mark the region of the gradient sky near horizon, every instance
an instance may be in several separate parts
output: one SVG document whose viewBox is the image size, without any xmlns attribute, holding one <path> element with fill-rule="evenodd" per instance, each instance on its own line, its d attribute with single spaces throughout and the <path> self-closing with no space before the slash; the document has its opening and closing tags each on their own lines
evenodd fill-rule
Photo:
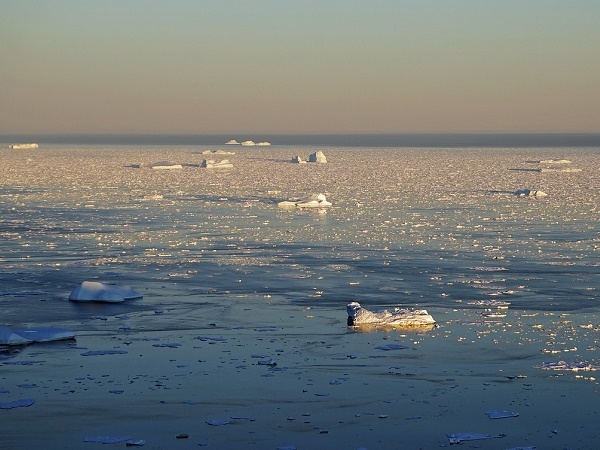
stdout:
<svg viewBox="0 0 600 450">
<path fill-rule="evenodd" d="M 600 0 L 371 0 L 101 0 L 0 0 L 0 133 L 387 133 L 472 132 L 600 132 Z"/>
</svg>

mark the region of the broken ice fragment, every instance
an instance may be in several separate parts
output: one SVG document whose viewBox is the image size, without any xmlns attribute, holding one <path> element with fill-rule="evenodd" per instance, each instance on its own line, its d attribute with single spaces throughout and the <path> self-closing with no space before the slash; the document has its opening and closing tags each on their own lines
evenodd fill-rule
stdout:
<svg viewBox="0 0 600 450">
<path fill-rule="evenodd" d="M 24 337 L 20 335 L 5 327 L 0 327 L 0 345 L 23 345 L 28 344 L 32 342 L 32 340 Z"/>
<path fill-rule="evenodd" d="M 220 426 L 232 423 L 228 420 L 209 420 L 205 422 L 208 423 L 206 424 L 213 426 Z"/>
<path fill-rule="evenodd" d="M 488 439 L 501 438 L 506 437 L 506 434 L 500 433 L 495 435 L 478 433 L 456 433 L 452 434 L 448 434 L 447 437 L 449 438 L 450 444 L 458 444 L 464 441 L 477 440 L 483 440 Z"/>
<path fill-rule="evenodd" d="M 75 332 L 67 329 L 52 327 L 32 327 L 34 328 L 19 329 L 14 332 L 33 342 L 49 342 L 53 341 L 75 339 Z"/>
<path fill-rule="evenodd" d="M 485 412 L 486 416 L 487 414 L 490 419 L 497 419 L 514 417 L 518 417 L 520 415 L 517 413 L 508 411 L 494 410 L 490 410 Z"/>
<path fill-rule="evenodd" d="M 104 355 L 123 354 L 127 354 L 127 351 L 117 350 L 99 350 L 97 351 L 91 351 L 85 352 L 80 355 L 85 356 L 97 356 Z"/>
<path fill-rule="evenodd" d="M 88 436 L 84 438 L 84 442 L 98 443 L 105 444 L 110 444 L 129 441 L 133 438 L 130 436 Z"/>
<path fill-rule="evenodd" d="M 130 286 L 124 285 L 117 285 L 104 283 L 93 281 L 84 281 L 78 286 L 74 288 L 69 296 L 69 300 L 74 301 L 108 302 L 124 302 L 125 300 L 138 299 L 143 297 L 141 294 L 134 290 Z"/>
<path fill-rule="evenodd" d="M 0 409 L 9 409 L 21 407 L 28 407 L 34 404 L 36 400 L 30 399 L 20 399 L 22 400 L 18 400 L 0 404 Z"/>
<path fill-rule="evenodd" d="M 346 306 L 348 316 L 347 321 L 347 326 L 362 326 L 366 325 L 403 328 L 423 327 L 428 328 L 435 326 L 435 321 L 431 315 L 425 310 L 412 310 L 401 308 L 396 308 L 392 311 L 385 310 L 377 312 L 370 311 L 364 308 L 357 302 L 351 302 Z"/>
<path fill-rule="evenodd" d="M 408 347 L 398 344 L 385 344 L 387 345 L 383 345 L 375 347 L 375 349 L 383 350 L 386 351 L 393 350 L 404 349 L 408 348 Z"/>
</svg>

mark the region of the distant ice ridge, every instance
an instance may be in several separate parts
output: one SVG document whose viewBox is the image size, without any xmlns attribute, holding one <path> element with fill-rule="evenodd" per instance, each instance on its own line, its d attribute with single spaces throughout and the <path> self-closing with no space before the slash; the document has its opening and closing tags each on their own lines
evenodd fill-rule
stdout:
<svg viewBox="0 0 600 450">
<path fill-rule="evenodd" d="M 123 302 L 126 300 L 137 299 L 144 297 L 140 293 L 136 291 L 129 286 L 125 285 L 117 285 L 109 284 L 93 281 L 84 281 L 78 286 L 74 288 L 69 296 L 70 301 L 106 302 L 112 303 Z"/>
<path fill-rule="evenodd" d="M 294 207 L 301 208 L 323 208 L 332 206 L 331 202 L 328 202 L 324 194 L 313 194 L 303 199 L 295 200 L 283 201 L 278 203 L 278 206 L 284 208 Z"/>
<path fill-rule="evenodd" d="M 426 310 L 412 310 L 400 308 L 395 308 L 392 312 L 385 310 L 378 312 L 372 312 L 365 309 L 357 302 L 352 302 L 347 305 L 348 320 L 347 321 L 348 326 L 373 325 L 403 327 L 427 327 L 435 325 L 436 321 Z"/>
<path fill-rule="evenodd" d="M 35 149 L 39 148 L 39 145 L 36 143 L 24 143 L 22 144 L 15 144 L 9 145 L 9 148 L 14 149 Z"/>
</svg>

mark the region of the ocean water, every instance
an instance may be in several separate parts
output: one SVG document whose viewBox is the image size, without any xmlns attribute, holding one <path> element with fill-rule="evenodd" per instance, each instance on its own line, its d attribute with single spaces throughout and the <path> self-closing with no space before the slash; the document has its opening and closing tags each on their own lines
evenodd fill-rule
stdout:
<svg viewBox="0 0 600 450">
<path fill-rule="evenodd" d="M 407 342 L 421 352 L 416 366 L 370 358 L 365 364 L 371 376 L 404 377 L 451 385 L 462 376 L 476 377 L 477 387 L 502 373 L 544 380 L 536 417 L 540 422 L 560 391 L 573 388 L 572 404 L 599 393 L 592 370 L 600 365 L 598 311 L 600 280 L 600 146 L 473 146 L 425 147 L 281 145 L 266 147 L 74 143 L 50 143 L 33 150 L 3 150 L 0 171 L 0 325 L 15 328 L 53 325 L 75 329 L 83 341 L 99 336 L 117 343 L 176 338 L 181 340 L 200 333 L 248 342 L 260 334 L 280 343 L 282 354 L 292 340 L 298 358 L 346 358 L 379 340 Z M 347 329 L 345 305 L 356 300 L 369 309 L 426 308 L 440 326 L 426 333 L 386 332 L 358 333 Z M 118 305 L 78 304 L 66 301 L 71 290 L 84 279 L 131 285 L 145 297 Z M 314 193 L 324 193 L 333 206 L 325 210 L 281 209 L 277 202 L 305 197 Z M 293 164 L 290 159 L 297 154 L 305 159 L 315 150 L 323 150 L 328 163 Z M 579 449 L 595 438 L 595 425 L 580 422 Z M 203 159 L 229 159 L 235 167 L 221 170 L 200 168 Z M 153 170 L 147 165 L 166 160 L 183 165 L 179 170 Z M 513 193 L 519 189 L 541 190 L 549 195 L 543 198 L 519 197 Z M 230 155 L 205 155 L 205 150 L 235 152 Z M 547 432 L 567 417 L 547 422 Z M 331 376 L 320 363 L 311 369 Z M 516 395 L 520 407 L 529 402 Z M 472 408 L 462 403 L 461 412 Z"/>
</svg>

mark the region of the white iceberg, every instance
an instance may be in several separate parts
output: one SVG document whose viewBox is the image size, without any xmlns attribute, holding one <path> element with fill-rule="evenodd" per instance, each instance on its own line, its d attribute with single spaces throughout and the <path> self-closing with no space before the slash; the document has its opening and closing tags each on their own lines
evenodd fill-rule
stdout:
<svg viewBox="0 0 600 450">
<path fill-rule="evenodd" d="M 313 194 L 303 199 L 286 201 L 279 202 L 277 206 L 284 208 L 294 207 L 301 208 L 323 208 L 332 206 L 331 202 L 328 202 L 324 194 Z"/>
<path fill-rule="evenodd" d="M 292 162 L 295 163 L 305 164 L 308 162 L 302 159 L 299 155 L 292 157 Z"/>
<path fill-rule="evenodd" d="M 36 143 L 24 143 L 22 144 L 15 144 L 9 145 L 9 148 L 14 149 L 35 149 L 39 148 L 39 145 Z"/>
<path fill-rule="evenodd" d="M 80 286 L 75 287 L 69 296 L 69 301 L 82 301 L 115 303 L 133 299 L 138 299 L 143 297 L 141 294 L 134 290 L 130 286 L 124 285 L 117 285 L 109 284 L 93 281 L 84 281 Z"/>
<path fill-rule="evenodd" d="M 347 305 L 348 318 L 347 323 L 348 326 L 359 326 L 363 325 L 393 327 L 430 327 L 434 326 L 436 322 L 432 316 L 425 310 L 413 310 L 397 308 L 392 311 L 384 310 L 380 312 L 372 312 L 365 309 L 357 302 L 352 302 Z"/>
<path fill-rule="evenodd" d="M 248 141 L 244 141 L 240 144 L 243 146 L 255 146 L 256 144 L 255 142 L 251 140 L 246 140 Z"/>
<path fill-rule="evenodd" d="M 259 142 L 255 145 L 260 146 L 270 146 L 271 144 L 272 143 L 265 141 L 261 141 L 263 142 Z"/>
<path fill-rule="evenodd" d="M 518 197 L 529 197 L 542 198 L 547 196 L 548 194 L 540 190 L 520 189 L 514 192 L 514 194 Z"/>
<path fill-rule="evenodd" d="M 229 160 L 225 159 L 218 162 L 215 162 L 215 160 L 208 160 L 204 159 L 201 164 L 201 167 L 206 168 L 231 168 L 234 166 L 233 165 Z"/>
<path fill-rule="evenodd" d="M 237 141 L 238 140 L 232 139 L 228 141 L 224 144 L 229 145 L 237 145 L 241 144 Z"/>
<path fill-rule="evenodd" d="M 327 163 L 327 160 L 325 156 L 322 151 L 318 151 L 309 155 L 309 162 L 326 163 Z"/>
</svg>

